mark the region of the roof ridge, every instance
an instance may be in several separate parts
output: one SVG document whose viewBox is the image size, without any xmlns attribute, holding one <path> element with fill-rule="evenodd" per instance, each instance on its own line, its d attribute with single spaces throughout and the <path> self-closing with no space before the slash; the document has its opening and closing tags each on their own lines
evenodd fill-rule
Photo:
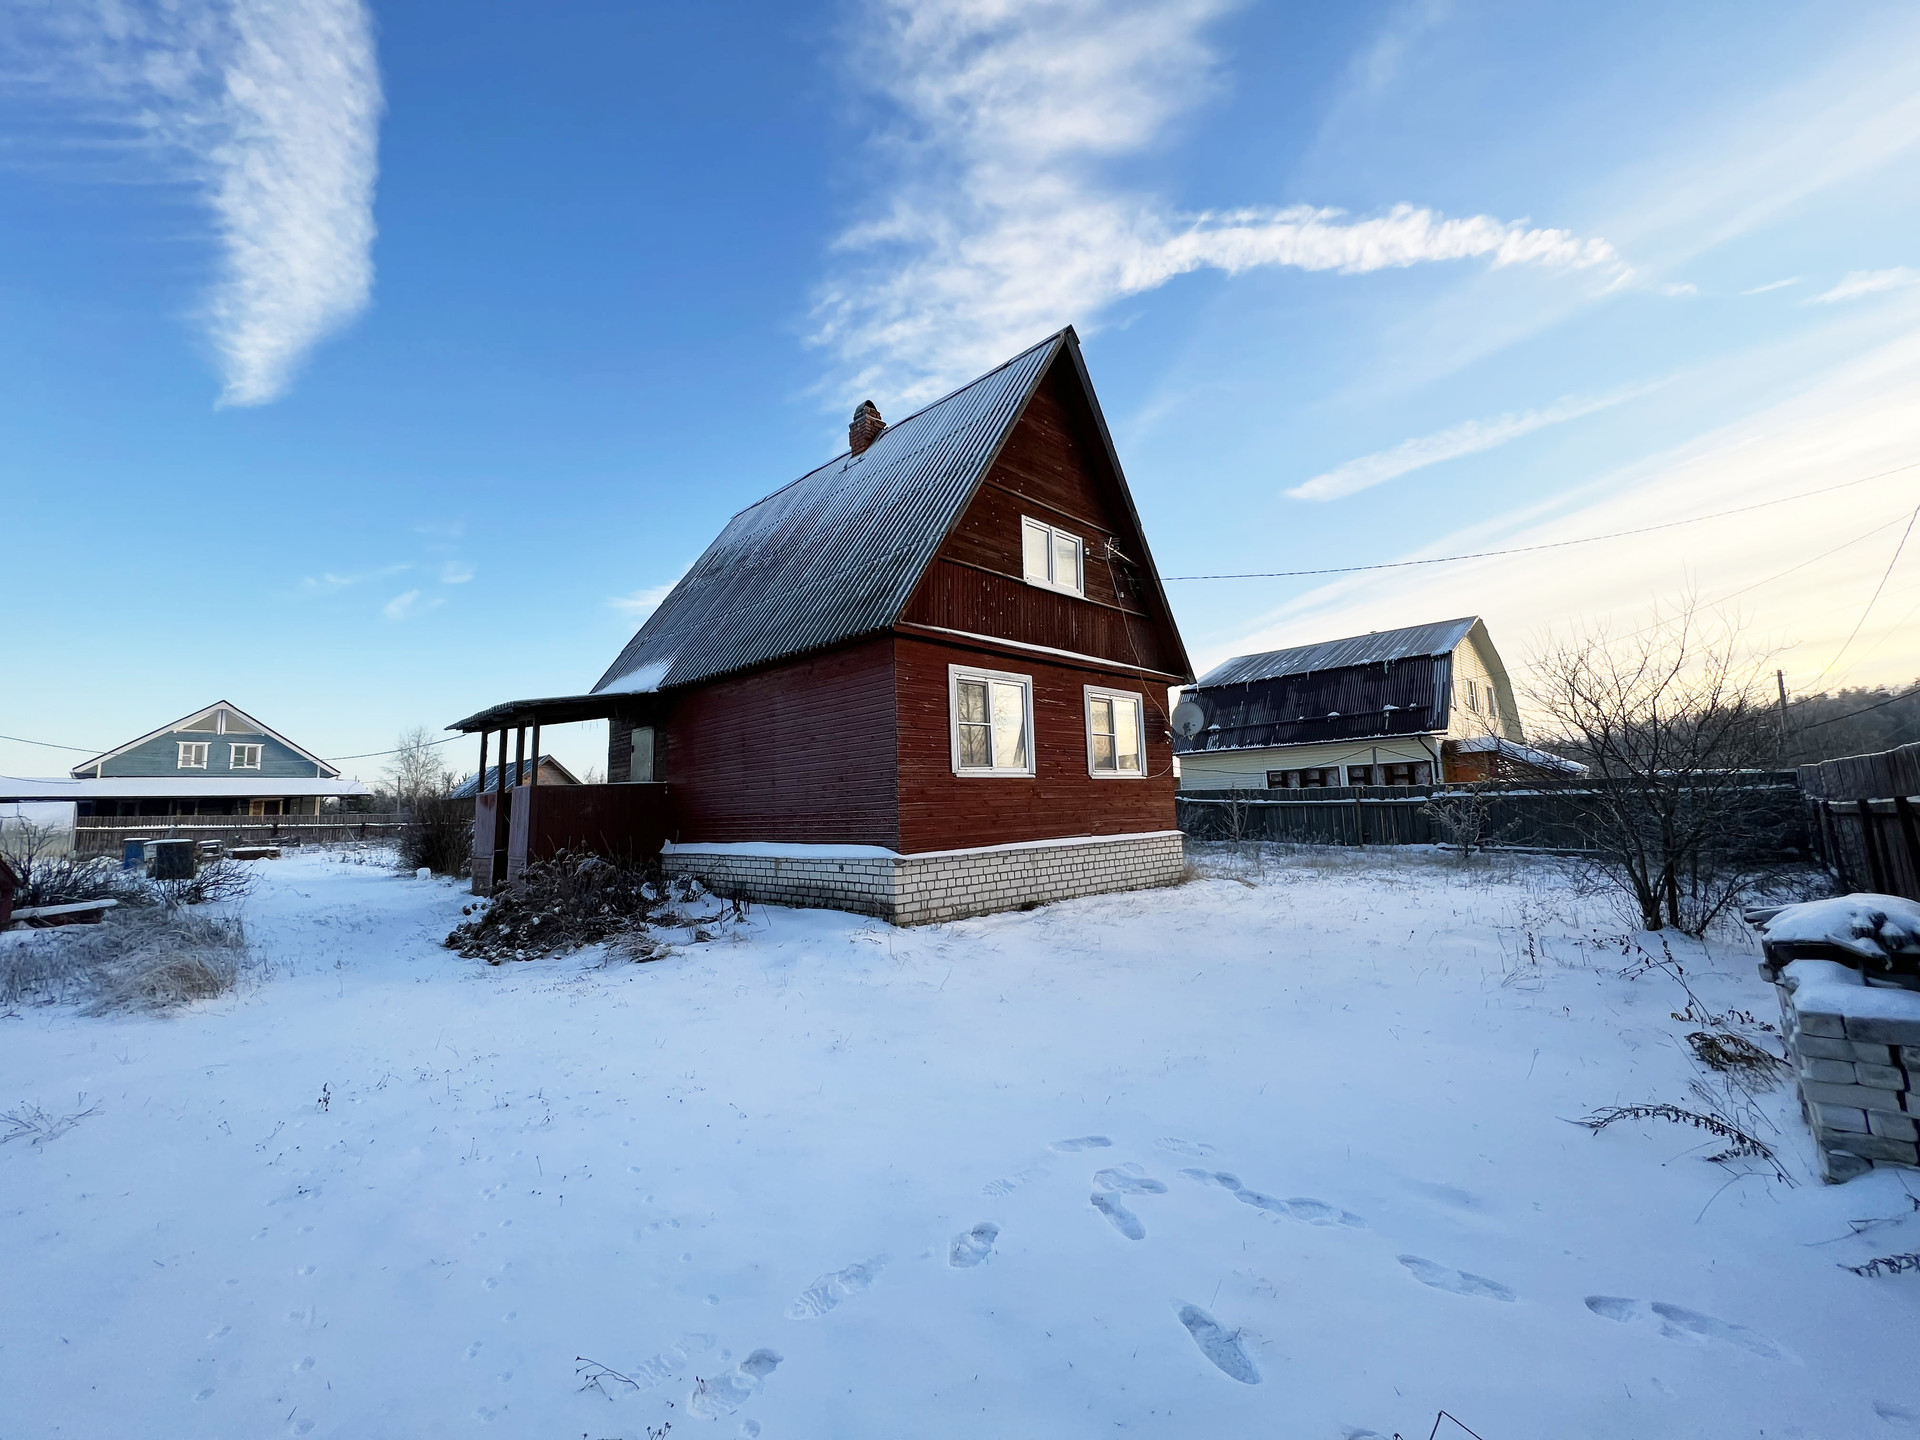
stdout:
<svg viewBox="0 0 1920 1440">
<path fill-rule="evenodd" d="M 997 365 L 893 422 L 886 422 L 880 436 L 875 437 L 876 445 L 887 431 L 895 429 L 917 419 L 1023 360 L 1035 351 L 1052 344 L 1074 329 L 1068 324 Z M 728 523 L 776 498 L 787 490 L 812 478 L 835 464 L 853 458 L 849 447 L 733 513 Z"/>
<path fill-rule="evenodd" d="M 1361 632 L 1351 635 L 1293 645 L 1232 657 L 1229 659 L 1252 659 L 1260 656 L 1284 654 L 1290 651 L 1312 649 L 1343 644 L 1351 641 L 1466 623 L 1470 624 L 1480 619 L 1479 615 L 1464 615 L 1431 622 L 1424 622 L 1374 631 Z"/>
</svg>

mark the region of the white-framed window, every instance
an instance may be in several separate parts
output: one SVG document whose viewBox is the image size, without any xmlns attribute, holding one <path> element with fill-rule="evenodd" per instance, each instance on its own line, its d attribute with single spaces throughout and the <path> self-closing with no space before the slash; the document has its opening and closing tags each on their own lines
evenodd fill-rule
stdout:
<svg viewBox="0 0 1920 1440">
<path fill-rule="evenodd" d="M 1084 689 L 1087 727 L 1089 774 L 1097 778 L 1138 778 L 1144 775 L 1143 739 L 1144 735 L 1142 696 L 1138 693 L 1090 687 Z"/>
<path fill-rule="evenodd" d="M 263 744 L 253 744 L 231 743 L 230 768 L 234 770 L 258 770 L 262 769 Z"/>
<path fill-rule="evenodd" d="M 967 776 L 1030 776 L 1034 774 L 1032 738 L 1032 679 L 1027 675 L 949 666 L 952 758 L 954 773 Z"/>
<path fill-rule="evenodd" d="M 1468 678 L 1465 682 L 1466 705 L 1470 711 L 1478 713 L 1479 705 L 1478 686 L 1474 679 Z"/>
<path fill-rule="evenodd" d="M 1029 582 L 1081 596 L 1085 594 L 1084 569 L 1084 548 L 1080 538 L 1034 519 L 1022 517 L 1023 575 Z"/>
<path fill-rule="evenodd" d="M 209 742 L 178 742 L 177 768 L 206 769 L 208 764 Z"/>
</svg>

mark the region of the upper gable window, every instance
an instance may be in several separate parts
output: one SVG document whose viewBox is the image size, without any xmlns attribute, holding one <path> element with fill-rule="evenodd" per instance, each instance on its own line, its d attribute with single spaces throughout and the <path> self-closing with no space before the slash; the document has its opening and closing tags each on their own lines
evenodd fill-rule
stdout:
<svg viewBox="0 0 1920 1440">
<path fill-rule="evenodd" d="M 1081 539 L 1042 522 L 1022 517 L 1023 574 L 1029 582 L 1084 596 L 1084 552 Z"/>
<path fill-rule="evenodd" d="M 236 743 L 231 745 L 231 753 L 230 768 L 236 770 L 260 770 L 262 766 L 263 746 L 259 744 L 244 744 Z"/>
<path fill-rule="evenodd" d="M 208 763 L 209 742 L 178 742 L 178 751 L 177 768 L 207 769 Z"/>
</svg>

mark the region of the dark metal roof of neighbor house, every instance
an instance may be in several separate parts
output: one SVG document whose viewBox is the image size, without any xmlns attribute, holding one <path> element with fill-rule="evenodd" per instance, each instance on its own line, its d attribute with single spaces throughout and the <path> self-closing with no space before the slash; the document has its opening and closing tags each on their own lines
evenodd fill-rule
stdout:
<svg viewBox="0 0 1920 1440">
<path fill-rule="evenodd" d="M 472 798 L 483 791 L 491 791 L 497 788 L 502 764 L 497 763 L 488 766 L 483 776 L 469 778 L 452 792 L 452 798 Z M 531 757 L 523 759 L 517 773 L 517 783 L 524 783 L 533 772 L 536 762 L 567 777 L 563 783 L 576 785 L 580 783 L 573 773 L 550 755 L 542 755 L 536 760 Z"/>
<path fill-rule="evenodd" d="M 844 453 L 737 514 L 640 629 L 594 688 L 595 695 L 641 694 L 700 682 L 748 667 L 836 644 L 893 626 L 935 554 L 965 509 L 1039 382 L 1061 349 L 1078 350 L 1072 329 L 1061 331 L 957 391 L 884 429 L 863 454 Z"/>
<path fill-rule="evenodd" d="M 1419 657 L 1431 657 L 1450 654 L 1477 622 L 1477 617 L 1466 617 L 1231 658 L 1199 679 L 1196 686 L 1205 688 Z"/>
</svg>

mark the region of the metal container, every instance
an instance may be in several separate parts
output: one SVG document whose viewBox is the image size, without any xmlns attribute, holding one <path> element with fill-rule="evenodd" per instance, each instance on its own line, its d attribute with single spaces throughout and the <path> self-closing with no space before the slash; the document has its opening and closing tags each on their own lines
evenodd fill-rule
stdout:
<svg viewBox="0 0 1920 1440">
<path fill-rule="evenodd" d="M 148 842 L 148 875 L 155 880 L 191 879 L 196 872 L 197 864 L 196 844 L 192 839 L 165 839 Z"/>
</svg>

